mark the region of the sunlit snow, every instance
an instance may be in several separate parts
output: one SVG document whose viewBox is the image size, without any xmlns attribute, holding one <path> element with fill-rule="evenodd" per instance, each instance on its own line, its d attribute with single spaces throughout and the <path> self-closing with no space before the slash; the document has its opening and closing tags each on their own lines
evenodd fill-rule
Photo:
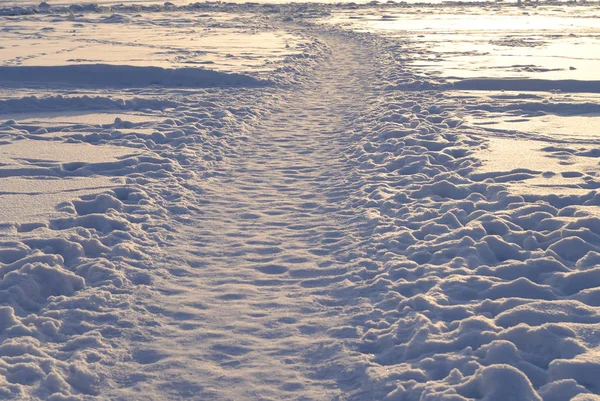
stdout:
<svg viewBox="0 0 600 401">
<path fill-rule="evenodd" d="M 270 0 L 254 2 L 37 2 L 0 0 L 0 399 L 68 401 L 112 400 L 563 401 L 600 399 L 600 354 L 600 123 L 600 10 L 597 3 L 433 2 L 280 3 Z"/>
</svg>

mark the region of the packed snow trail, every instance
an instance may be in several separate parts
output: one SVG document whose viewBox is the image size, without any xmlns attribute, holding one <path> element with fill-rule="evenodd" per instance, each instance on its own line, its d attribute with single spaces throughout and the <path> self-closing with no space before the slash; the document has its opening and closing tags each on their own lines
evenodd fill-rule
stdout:
<svg viewBox="0 0 600 401">
<path fill-rule="evenodd" d="M 352 121 L 370 93 L 373 68 L 362 50 L 350 41 L 343 41 L 330 36 L 332 54 L 317 68 L 313 81 L 296 89 L 282 100 L 277 110 L 250 136 L 242 154 L 231 162 L 231 169 L 220 173 L 206 184 L 201 200 L 201 213 L 193 217 L 182 231 L 180 250 L 174 250 L 181 265 L 173 266 L 180 278 L 159 284 L 159 291 L 169 294 L 151 302 L 160 305 L 161 313 L 169 317 L 169 336 L 161 332 L 150 345 L 154 351 L 142 349 L 133 352 L 141 356 L 140 363 L 157 362 L 164 351 L 169 361 L 148 366 L 148 370 L 158 373 L 159 379 L 143 385 L 155 387 L 142 392 L 164 399 L 164 392 L 196 400 L 277 399 L 330 400 L 337 392 L 335 382 L 322 379 L 316 369 L 324 356 L 322 342 L 340 322 L 337 312 L 318 303 L 313 295 L 322 287 L 344 279 L 345 267 L 332 256 L 337 249 L 352 247 L 354 241 L 339 215 L 345 192 L 342 147 L 349 140 L 343 128 Z"/>
</svg>

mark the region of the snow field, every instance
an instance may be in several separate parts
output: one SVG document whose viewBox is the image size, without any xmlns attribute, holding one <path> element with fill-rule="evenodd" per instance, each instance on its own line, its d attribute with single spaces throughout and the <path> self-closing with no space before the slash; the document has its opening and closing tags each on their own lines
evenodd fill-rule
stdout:
<svg viewBox="0 0 600 401">
<path fill-rule="evenodd" d="M 35 15 L 20 15 L 16 17 L 3 17 L 4 25 L 0 35 L 2 50 L 0 54 L 0 83 L 21 87 L 26 84 L 75 85 L 80 88 L 91 87 L 145 87 L 153 85 L 180 87 L 243 86 L 260 86 L 269 84 L 269 80 L 279 75 L 272 73 L 294 57 L 306 57 L 314 44 L 299 36 L 292 35 L 269 25 L 266 16 L 253 17 L 257 14 L 222 12 L 205 13 L 200 10 L 172 15 L 168 13 L 150 12 L 145 14 L 111 13 L 101 8 L 82 9 L 51 6 L 45 9 L 35 9 Z"/>
<path fill-rule="evenodd" d="M 62 199 L 45 219 L 32 213 L 10 214 L 1 227 L 0 384 L 3 398 L 65 400 L 105 399 L 422 400 L 532 400 L 597 399 L 599 299 L 600 219 L 598 212 L 596 141 L 590 134 L 561 138 L 562 130 L 540 136 L 539 130 L 477 124 L 477 118 L 499 125 L 510 119 L 595 112 L 593 95 L 480 91 L 459 91 L 432 70 L 418 68 L 409 59 L 431 56 L 426 50 L 415 51 L 419 38 L 353 32 L 323 25 L 313 17 L 326 15 L 327 7 L 297 5 L 269 21 L 273 6 L 253 6 L 260 16 L 258 30 L 281 30 L 303 39 L 296 54 L 279 61 L 266 86 L 228 84 L 231 72 L 218 71 L 210 87 L 170 87 L 163 78 L 139 89 L 105 82 L 85 88 L 72 78 L 19 85 L 20 78 L 3 84 L 1 142 L 9 161 L 0 166 L 0 197 L 40 200 L 54 193 Z M 191 23 L 185 12 L 206 6 L 117 7 L 127 20 L 146 19 Z M 523 168 L 487 155 L 508 140 L 523 140 L 524 148 L 542 162 Z M 527 183 L 550 178 L 552 173 L 568 181 L 558 191 L 548 191 L 556 182 Z M 243 71 L 244 78 L 263 79 L 259 72 Z M 216 4 L 215 9 L 238 11 L 238 6 Z M 150 18 L 126 13 L 142 10 L 154 13 Z"/>
<path fill-rule="evenodd" d="M 465 103 L 465 110 L 459 113 L 465 124 L 482 127 L 482 135 L 492 139 L 478 158 L 486 160 L 481 171 L 505 176 L 495 179 L 513 183 L 512 190 L 524 195 L 537 191 L 581 194 L 588 190 L 597 188 L 595 150 L 596 145 L 595 128 L 598 122 L 597 107 L 598 80 L 594 48 L 599 29 L 594 7 L 577 6 L 570 8 L 547 5 L 536 7 L 504 7 L 488 4 L 479 8 L 455 6 L 450 14 L 447 8 L 432 7 L 430 12 L 412 6 L 401 10 L 367 10 L 337 11 L 329 21 L 349 29 L 371 31 L 395 39 L 394 59 L 412 67 L 416 76 L 400 81 L 390 82 L 389 89 L 419 90 L 424 89 L 457 90 L 454 97 L 456 103 Z M 506 157 L 513 143 L 518 140 L 520 153 L 517 158 Z"/>
</svg>

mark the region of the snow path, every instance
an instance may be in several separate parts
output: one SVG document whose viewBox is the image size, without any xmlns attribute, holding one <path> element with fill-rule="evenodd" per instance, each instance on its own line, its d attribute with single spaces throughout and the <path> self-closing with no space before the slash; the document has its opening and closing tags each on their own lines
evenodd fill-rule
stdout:
<svg viewBox="0 0 600 401">
<path fill-rule="evenodd" d="M 158 302 L 169 319 L 170 335 L 155 339 L 152 350 L 139 350 L 138 354 L 149 363 L 160 359 L 161 350 L 177 348 L 178 352 L 171 362 L 154 364 L 151 369 L 162 373 L 150 393 L 173 390 L 180 396 L 196 399 L 332 399 L 334 384 L 315 376 L 314 370 L 324 355 L 319 348 L 322 341 L 331 342 L 326 330 L 342 323 L 336 311 L 317 302 L 314 294 L 322 287 L 344 279 L 345 266 L 332 256 L 340 249 L 352 247 L 355 242 L 344 226 L 342 211 L 345 187 L 343 170 L 342 149 L 349 139 L 343 128 L 354 119 L 369 90 L 373 69 L 356 44 L 331 37 L 333 52 L 318 68 L 313 81 L 283 100 L 279 107 L 249 138 L 245 152 L 233 163 L 230 171 L 224 171 L 208 183 L 202 202 L 202 213 L 194 217 L 183 231 L 184 251 L 176 256 L 188 266 L 177 266 L 179 279 L 158 284 L 165 296 Z M 167 386 L 173 380 L 179 381 L 178 386 Z M 186 377 L 180 377 L 184 364 Z"/>
</svg>

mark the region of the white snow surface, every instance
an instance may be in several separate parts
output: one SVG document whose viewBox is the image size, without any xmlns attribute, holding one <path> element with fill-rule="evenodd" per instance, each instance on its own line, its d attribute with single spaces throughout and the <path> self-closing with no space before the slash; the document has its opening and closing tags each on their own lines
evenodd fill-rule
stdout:
<svg viewBox="0 0 600 401">
<path fill-rule="evenodd" d="M 100 4 L 0 6 L 0 400 L 353 400 L 551 401 L 600 399 L 600 152 L 597 135 L 600 89 L 596 66 L 594 48 L 600 30 L 598 5 L 428 5 L 227 4 L 218 2 L 177 5 Z M 513 68 L 496 68 L 512 57 L 529 59 L 509 63 Z"/>
</svg>

